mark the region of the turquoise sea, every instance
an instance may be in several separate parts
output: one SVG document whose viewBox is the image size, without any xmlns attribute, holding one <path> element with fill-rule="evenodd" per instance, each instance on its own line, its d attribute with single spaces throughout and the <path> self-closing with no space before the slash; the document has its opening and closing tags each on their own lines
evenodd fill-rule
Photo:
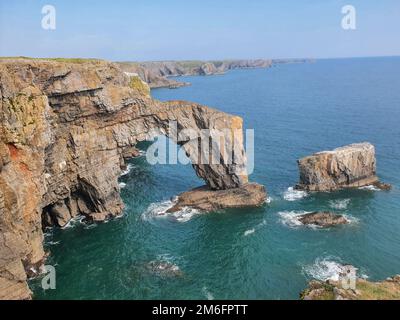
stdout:
<svg viewBox="0 0 400 320">
<path fill-rule="evenodd" d="M 46 235 L 46 248 L 51 252 L 48 262 L 56 267 L 56 290 L 42 291 L 39 278 L 30 283 L 36 299 L 297 299 L 311 278 L 325 279 L 337 276 L 341 264 L 351 264 L 358 268 L 359 275 L 376 281 L 400 272 L 400 58 L 361 58 L 357 59 L 319 60 L 314 63 L 281 65 L 268 69 L 234 70 L 224 75 L 201 77 L 184 77 L 179 80 L 192 82 L 191 86 L 175 90 L 157 89 L 152 92 L 153 97 L 160 100 L 190 100 L 242 116 L 246 127 L 255 130 L 255 170 L 250 179 L 266 186 L 271 201 L 262 208 L 218 212 L 202 215 L 187 211 L 176 217 L 153 217 L 169 205 L 169 198 L 201 184 L 190 165 L 149 165 L 144 157 L 133 159 L 129 173 L 120 179 L 125 185 L 121 194 L 127 206 L 124 217 L 102 224 L 92 225 L 76 222 L 66 229 L 49 231 Z M 310 153 L 368 140 L 376 146 L 379 178 L 394 186 L 389 192 L 364 189 L 326 193 L 303 194 L 290 190 L 298 181 L 297 159 Z M 301 226 L 296 223 L 296 214 L 316 210 L 330 210 L 348 215 L 351 224 L 325 230 Z M 168 266 L 169 271 L 154 270 L 153 266 Z"/>
</svg>

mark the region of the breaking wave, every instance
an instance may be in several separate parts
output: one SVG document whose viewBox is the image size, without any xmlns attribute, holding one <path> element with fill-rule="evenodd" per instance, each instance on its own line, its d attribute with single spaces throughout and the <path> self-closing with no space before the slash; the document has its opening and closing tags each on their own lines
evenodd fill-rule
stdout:
<svg viewBox="0 0 400 320">
<path fill-rule="evenodd" d="M 130 173 L 130 172 L 133 168 L 134 166 L 132 164 L 128 164 L 126 169 L 122 171 L 120 175 L 121 177 L 126 175 Z"/>
<path fill-rule="evenodd" d="M 282 224 L 283 224 L 290 227 L 296 227 L 303 226 L 303 223 L 299 220 L 301 216 L 311 212 L 301 211 L 281 211 L 283 212 L 278 212 L 278 214 L 281 218 L 280 220 Z"/>
<path fill-rule="evenodd" d="M 50 241 L 46 242 L 48 245 L 57 245 L 61 242 L 59 241 Z"/>
<path fill-rule="evenodd" d="M 173 207 L 176 202 L 169 200 L 161 202 L 152 203 L 148 208 L 142 215 L 142 220 L 149 221 L 158 218 L 169 218 L 176 221 L 181 222 L 187 222 L 197 215 L 201 214 L 201 211 L 190 207 L 185 207 L 178 211 L 172 213 L 168 213 L 167 210 Z"/>
<path fill-rule="evenodd" d="M 69 220 L 66 225 L 60 228 L 62 229 L 68 229 L 84 223 L 85 216 L 79 215 L 77 215 L 77 216 Z"/>
<path fill-rule="evenodd" d="M 380 191 L 380 189 L 373 185 L 369 185 L 367 186 L 359 187 L 360 190 L 364 190 L 375 191 Z"/>
<path fill-rule="evenodd" d="M 308 193 L 305 191 L 301 190 L 297 190 L 292 187 L 290 187 L 284 192 L 283 196 L 285 200 L 290 201 L 294 201 L 299 200 L 308 196 Z"/>
<path fill-rule="evenodd" d="M 317 280 L 324 281 L 330 280 L 335 281 L 340 281 L 340 275 L 346 271 L 346 265 L 342 264 L 340 259 L 335 257 L 330 256 L 330 257 L 321 258 L 317 258 L 314 263 L 315 264 L 304 266 L 302 269 L 303 273 L 307 276 Z M 357 276 L 361 278 L 367 279 L 369 277 L 365 273 L 361 273 L 357 272 Z"/>
<path fill-rule="evenodd" d="M 314 263 L 314 264 L 303 267 L 303 272 L 308 276 L 314 279 L 322 281 L 332 280 L 333 281 L 338 281 L 340 277 L 340 274 L 344 271 L 344 267 L 341 263 L 337 262 L 335 257 L 328 257 L 326 258 L 317 258 Z"/>
</svg>

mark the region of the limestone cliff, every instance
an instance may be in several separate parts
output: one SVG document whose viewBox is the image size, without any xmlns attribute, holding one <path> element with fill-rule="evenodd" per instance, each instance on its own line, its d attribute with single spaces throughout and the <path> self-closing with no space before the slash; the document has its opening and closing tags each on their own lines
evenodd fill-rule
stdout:
<svg viewBox="0 0 400 320">
<path fill-rule="evenodd" d="M 254 60 L 232 60 L 210 61 L 167 61 L 145 62 L 119 62 L 118 64 L 124 71 L 138 74 L 139 76 L 153 88 L 165 87 L 174 88 L 189 85 L 187 82 L 181 82 L 167 78 L 173 76 L 206 75 L 222 74 L 230 70 L 235 69 L 262 68 L 268 68 L 274 65 L 285 63 L 301 63 L 309 60 L 303 59 L 296 59 L 288 60 L 282 59 L 278 60 L 262 59 L 258 59 Z"/>
<path fill-rule="evenodd" d="M 178 101 L 163 103 L 151 99 L 146 88 L 123 72 L 117 65 L 102 61 L 63 61 L 16 59 L 0 60 L 0 131 L 0 298 L 30 299 L 30 292 L 26 282 L 26 270 L 36 270 L 41 264 L 45 255 L 42 244 L 43 238 L 42 228 L 49 225 L 63 226 L 73 217 L 79 214 L 94 220 L 101 220 L 121 214 L 124 208 L 119 192 L 118 178 L 133 148 L 139 141 L 150 140 L 157 134 L 164 134 L 176 140 L 174 134 L 170 131 L 169 120 L 177 120 L 178 131 L 189 128 L 198 132 L 202 129 L 228 129 L 221 147 L 236 143 L 236 161 L 225 161 L 225 153 L 221 151 L 222 163 L 218 164 L 193 165 L 197 174 L 205 180 L 210 189 L 231 189 L 247 184 L 246 160 L 242 142 L 242 122 L 241 118 L 193 103 Z M 177 141 L 191 157 L 194 151 L 191 137 Z M 239 131 L 239 135 L 232 134 L 233 130 Z"/>
<path fill-rule="evenodd" d="M 298 162 L 300 174 L 300 181 L 297 188 L 312 191 L 331 191 L 343 188 L 360 187 L 370 185 L 375 185 L 381 188 L 387 188 L 390 186 L 380 183 L 376 174 L 376 164 L 375 149 L 373 145 L 369 143 L 359 143 L 343 147 L 330 151 L 323 151 L 301 159 Z"/>
</svg>

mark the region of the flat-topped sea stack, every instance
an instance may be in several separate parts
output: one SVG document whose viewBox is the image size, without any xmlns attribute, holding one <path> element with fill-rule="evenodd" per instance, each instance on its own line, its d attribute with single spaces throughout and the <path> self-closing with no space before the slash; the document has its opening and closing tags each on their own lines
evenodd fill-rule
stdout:
<svg viewBox="0 0 400 320">
<path fill-rule="evenodd" d="M 375 149 L 373 145 L 367 142 L 363 142 L 342 147 L 329 151 L 319 152 L 298 160 L 298 164 L 300 173 L 300 182 L 295 188 L 310 191 L 332 191 L 345 188 L 354 188 L 372 185 L 381 189 L 390 189 L 390 185 L 381 183 L 376 174 L 376 164 Z"/>
<path fill-rule="evenodd" d="M 258 207 L 265 203 L 266 199 L 266 191 L 264 186 L 254 183 L 248 183 L 234 189 L 224 190 L 219 190 L 215 191 L 206 186 L 200 187 L 183 193 L 179 195 L 176 204 L 166 212 L 175 212 L 187 207 L 194 208 L 204 212 L 215 211 L 232 208 L 237 208 Z"/>
</svg>

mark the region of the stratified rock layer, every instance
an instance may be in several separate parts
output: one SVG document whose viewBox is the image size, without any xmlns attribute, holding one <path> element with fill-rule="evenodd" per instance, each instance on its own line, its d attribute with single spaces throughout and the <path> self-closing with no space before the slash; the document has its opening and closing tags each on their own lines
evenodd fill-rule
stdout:
<svg viewBox="0 0 400 320">
<path fill-rule="evenodd" d="M 264 186 L 254 183 L 249 183 L 236 188 L 228 190 L 221 190 L 215 191 L 206 186 L 197 188 L 183 193 L 179 195 L 176 204 L 166 212 L 175 212 L 187 207 L 194 208 L 206 212 L 216 211 L 229 208 L 238 208 L 255 207 L 263 205 L 266 200 L 266 192 Z"/>
<path fill-rule="evenodd" d="M 300 159 L 298 163 L 300 174 L 300 181 L 297 188 L 312 191 L 330 191 L 343 188 L 360 187 L 370 185 L 378 185 L 378 178 L 376 175 L 376 166 L 375 149 L 372 144 L 366 142 L 364 143 L 353 144 L 330 151 L 320 152 L 310 156 Z"/>
<path fill-rule="evenodd" d="M 0 65 L 0 298 L 28 299 L 31 295 L 26 283 L 26 270 L 39 267 L 44 258 L 42 227 L 48 226 L 63 226 L 72 218 L 80 214 L 97 221 L 121 214 L 123 208 L 118 180 L 129 154 L 134 156 L 134 148 L 138 141 L 152 140 L 158 134 L 166 135 L 181 145 L 192 160 L 196 160 L 196 151 L 205 152 L 194 143 L 199 139 L 188 134 L 179 135 L 187 128 L 201 137 L 203 129 L 225 129 L 220 146 L 216 150 L 222 160 L 217 164 L 193 164 L 198 176 L 204 179 L 210 189 L 216 190 L 237 188 L 247 183 L 246 159 L 243 147 L 242 119 L 201 105 L 180 101 L 162 103 L 151 99 L 147 88 L 137 79 L 125 74 L 114 64 L 102 61 L 57 61 L 18 59 L 2 59 Z M 231 160 L 225 151 L 234 144 L 235 157 Z M 177 122 L 176 133 L 170 126 L 170 120 Z"/>
<path fill-rule="evenodd" d="M 166 87 L 173 88 L 190 85 L 190 83 L 177 81 L 168 77 L 174 76 L 205 75 L 211 75 L 222 74 L 229 70 L 236 69 L 261 68 L 268 68 L 276 64 L 289 63 L 303 63 L 311 60 L 305 59 L 283 59 L 273 60 L 257 59 L 255 60 L 232 60 L 210 61 L 159 61 L 151 62 L 119 62 L 118 64 L 124 71 L 137 74 L 152 88 Z"/>
</svg>

